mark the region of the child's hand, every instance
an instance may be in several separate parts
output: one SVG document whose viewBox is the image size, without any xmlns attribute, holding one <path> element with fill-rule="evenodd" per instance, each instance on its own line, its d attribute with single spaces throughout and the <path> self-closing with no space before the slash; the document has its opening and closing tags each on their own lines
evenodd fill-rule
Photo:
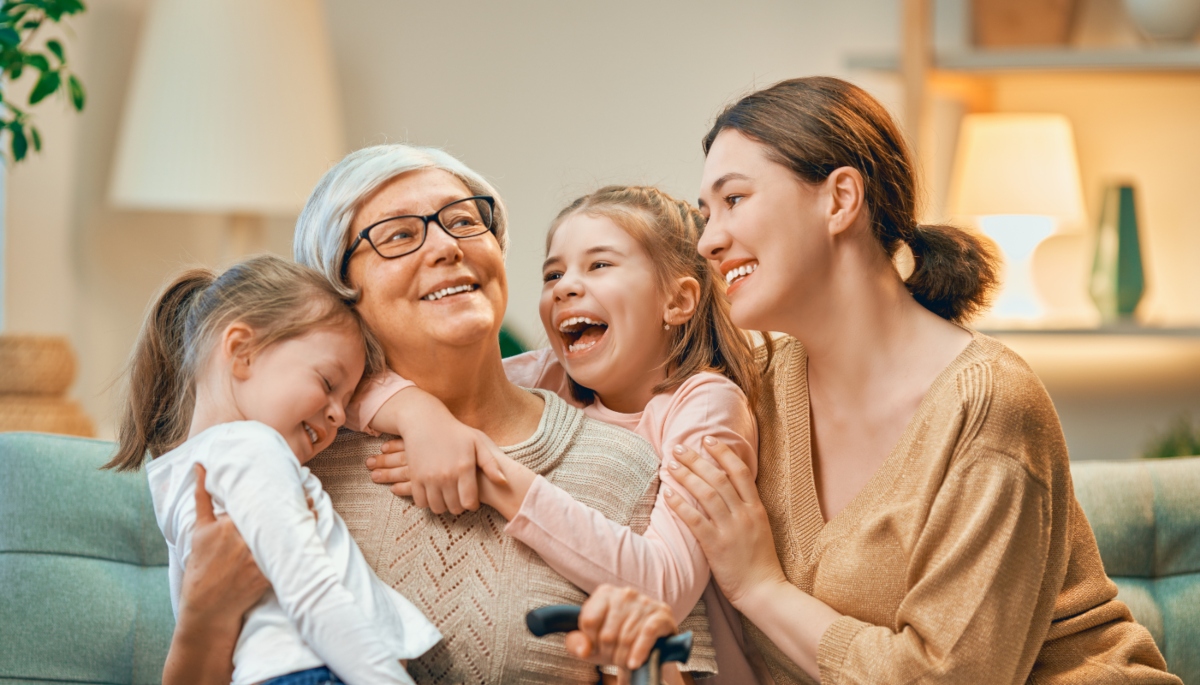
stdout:
<svg viewBox="0 0 1200 685">
<path fill-rule="evenodd" d="M 479 496 L 476 478 L 476 467 L 495 483 L 507 483 L 506 478 L 496 462 L 503 453 L 486 435 L 459 422 L 438 399 L 414 387 L 400 391 L 384 404 L 371 422 L 371 427 L 378 431 L 401 435 L 403 439 L 386 442 L 380 455 L 366 460 L 373 481 L 392 485 L 393 494 L 412 497 L 416 505 L 439 514 L 449 512 L 456 515 L 479 507 Z"/>
</svg>

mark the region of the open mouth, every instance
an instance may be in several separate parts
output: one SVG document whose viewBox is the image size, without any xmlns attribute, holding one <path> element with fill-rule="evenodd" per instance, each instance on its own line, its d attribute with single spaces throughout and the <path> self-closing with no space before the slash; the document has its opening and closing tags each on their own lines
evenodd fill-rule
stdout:
<svg viewBox="0 0 1200 685">
<path fill-rule="evenodd" d="M 316 444 L 319 440 L 319 436 L 317 432 L 310 426 L 306 423 L 302 421 L 302 426 L 308 435 L 310 440 L 311 444 Z"/>
<path fill-rule="evenodd" d="M 607 323 L 586 316 L 577 316 L 566 319 L 559 324 L 559 329 L 569 353 L 582 352 L 595 346 L 604 336 L 609 328 Z"/>
<path fill-rule="evenodd" d="M 757 270 L 758 266 L 758 262 L 751 262 L 732 269 L 725 274 L 727 286 L 731 286 L 735 283 L 743 279 Z"/>
<path fill-rule="evenodd" d="M 463 284 L 459 285 L 443 288 L 425 295 L 421 299 L 425 301 L 436 301 L 452 295 L 479 290 L 479 284 Z"/>
</svg>

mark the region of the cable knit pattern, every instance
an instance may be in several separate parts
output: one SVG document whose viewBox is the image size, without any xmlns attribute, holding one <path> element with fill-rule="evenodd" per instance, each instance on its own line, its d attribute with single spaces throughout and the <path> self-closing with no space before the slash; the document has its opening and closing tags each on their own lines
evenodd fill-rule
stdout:
<svg viewBox="0 0 1200 685">
<path fill-rule="evenodd" d="M 435 515 L 371 482 L 363 460 L 378 453 L 383 439 L 343 430 L 333 445 L 307 465 L 321 480 L 369 562 L 384 581 L 412 600 L 447 637 L 422 657 L 409 663 L 408 670 L 418 683 L 433 685 L 501 683 L 595 683 L 596 668 L 567 655 L 560 637 L 534 638 L 523 623 L 527 610 L 549 604 L 580 604 L 587 596 L 548 567 L 533 551 L 503 533 L 506 521 L 490 506 L 458 516 Z M 552 393 L 532 390 L 545 400 L 545 409 L 536 433 L 526 441 L 503 451 L 606 517 L 640 532 L 646 529 L 658 488 L 658 459 L 650 446 L 635 434 L 589 419 Z"/>
<path fill-rule="evenodd" d="M 806 360 L 802 345 L 790 337 L 779 341 L 758 415 L 761 435 L 758 484 L 788 581 L 845 614 L 824 633 L 817 655 L 822 684 L 879 683 L 1153 683 L 1176 684 L 1146 629 L 1135 623 L 1104 571 L 1092 532 L 1073 494 L 1065 444 L 1054 408 L 1038 379 L 1020 358 L 992 338 L 978 335 L 935 381 L 894 449 L 852 502 L 826 525 L 820 512 L 813 476 Z M 815 682 L 744 617 L 747 638 L 761 654 L 776 685 Z"/>
</svg>

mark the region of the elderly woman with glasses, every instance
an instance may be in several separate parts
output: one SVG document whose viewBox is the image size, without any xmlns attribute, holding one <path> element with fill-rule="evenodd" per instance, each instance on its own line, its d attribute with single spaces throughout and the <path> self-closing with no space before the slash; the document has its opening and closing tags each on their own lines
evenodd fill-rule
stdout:
<svg viewBox="0 0 1200 685">
<path fill-rule="evenodd" d="M 631 433 L 591 420 L 552 393 L 516 387 L 506 379 L 497 339 L 508 298 L 504 257 L 508 223 L 503 202 L 484 179 L 442 150 L 386 144 L 354 152 L 326 174 L 312 194 L 298 222 L 294 247 L 296 260 L 324 273 L 356 307 L 385 350 L 389 367 L 422 390 L 404 391 L 412 415 L 395 417 L 402 432 L 421 423 L 420 398 L 432 396 L 487 445 L 503 445 L 502 450 L 616 522 L 644 529 L 656 495 L 658 460 L 651 447 Z M 603 587 L 586 604 L 586 631 L 563 640 L 533 638 L 524 625 L 525 612 L 542 605 L 583 603 L 587 597 L 528 549 L 504 534 L 505 520 L 489 506 L 472 511 L 474 492 L 433 508 L 454 513 L 436 514 L 372 482 L 363 462 L 379 453 L 383 438 L 344 429 L 333 445 L 309 463 L 378 575 L 419 606 L 447 638 L 407 667 L 418 683 L 595 683 L 596 668 L 575 655 L 603 663 L 627 659 L 631 646 L 647 653 L 653 637 L 674 630 L 669 608 L 630 591 Z M 189 563 L 176 631 L 164 676 L 164 683 L 225 682 L 242 615 L 263 589 L 252 562 L 228 521 L 200 517 L 193 556 Z M 616 641 L 600 640 L 602 631 L 625 627 Z"/>
</svg>

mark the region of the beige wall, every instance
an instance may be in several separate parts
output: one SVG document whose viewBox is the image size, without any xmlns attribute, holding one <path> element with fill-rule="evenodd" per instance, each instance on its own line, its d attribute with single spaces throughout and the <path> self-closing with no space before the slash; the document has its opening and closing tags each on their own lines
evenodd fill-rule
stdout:
<svg viewBox="0 0 1200 685">
<path fill-rule="evenodd" d="M 694 197 L 702 160 L 698 141 L 720 106 L 742 93 L 785 77 L 819 73 L 851 76 L 890 105 L 897 104 L 898 85 L 890 78 L 844 72 L 846 53 L 895 49 L 899 32 L 895 0 L 791 1 L 666 0 L 595 3 L 540 1 L 432 3 L 413 0 L 327 0 L 325 5 L 340 83 L 347 138 L 352 148 L 389 140 L 443 146 L 493 180 L 510 205 L 512 220 L 509 323 L 531 343 L 544 340 L 535 314 L 544 228 L 558 209 L 575 196 L 606 182 L 653 182 L 685 197 Z M 215 264 L 221 252 L 220 217 L 116 211 L 105 201 L 116 134 L 146 0 L 91 0 L 88 13 L 75 21 L 69 50 L 90 91 L 87 111 L 76 117 L 54 103 L 37 113 L 48 142 L 44 154 L 12 170 L 7 186 L 7 330 L 69 334 L 81 357 L 81 376 L 73 391 L 109 436 L 120 401 L 114 389 L 148 301 L 166 278 L 188 263 Z M 1191 275 L 1200 253 L 1200 226 L 1188 181 L 1196 179 L 1200 130 L 1183 119 L 1200 110 L 1200 93 L 1133 80 L 1112 83 L 1082 79 L 1069 90 L 1032 81 L 998 88 L 997 102 L 1007 108 L 1059 109 L 1075 120 L 1091 207 L 1100 177 L 1115 172 L 1141 175 L 1153 292 L 1149 312 L 1163 320 L 1200 316 L 1200 283 Z M 1055 395 L 1073 448 L 1085 457 L 1125 456 L 1139 445 L 1149 427 L 1185 406 L 1200 409 L 1198 392 L 1175 387 L 1168 393 L 1142 387 L 1133 402 L 1069 388 Z M 290 255 L 290 217 L 271 221 L 271 250 Z"/>
</svg>

